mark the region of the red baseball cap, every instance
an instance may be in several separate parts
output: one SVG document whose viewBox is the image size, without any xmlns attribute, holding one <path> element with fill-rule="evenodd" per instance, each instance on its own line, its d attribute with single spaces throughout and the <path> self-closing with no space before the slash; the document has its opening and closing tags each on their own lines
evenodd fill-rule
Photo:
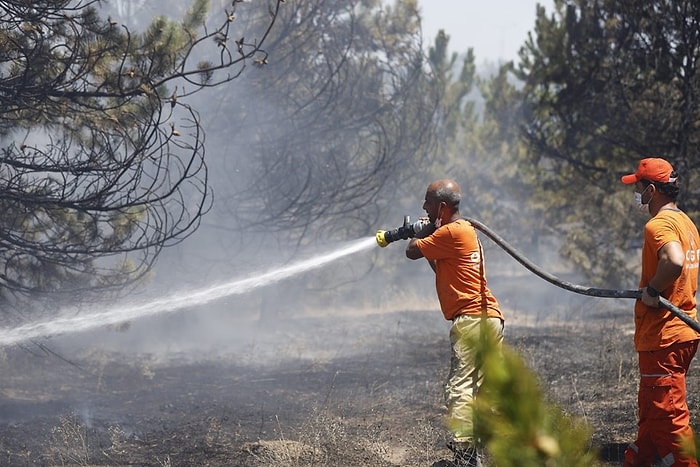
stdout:
<svg viewBox="0 0 700 467">
<path fill-rule="evenodd" d="M 641 160 L 635 173 L 620 177 L 623 184 L 633 184 L 640 180 L 657 181 L 655 182 L 671 183 L 676 181 L 676 177 L 671 177 L 674 170 L 669 162 L 661 158 L 646 158 Z"/>
</svg>

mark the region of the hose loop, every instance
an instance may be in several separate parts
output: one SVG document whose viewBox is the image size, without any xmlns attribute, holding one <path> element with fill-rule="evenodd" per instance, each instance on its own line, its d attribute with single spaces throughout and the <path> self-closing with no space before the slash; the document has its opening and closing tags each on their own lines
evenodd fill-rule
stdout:
<svg viewBox="0 0 700 467">
<path fill-rule="evenodd" d="M 629 298 L 640 299 L 642 294 L 641 290 L 632 290 L 606 289 L 587 287 L 571 283 L 560 279 L 544 271 L 529 260 L 521 253 L 481 222 L 470 218 L 464 218 L 469 222 L 477 229 L 482 232 L 527 269 L 544 280 L 560 288 L 579 294 L 596 297 L 611 298 Z M 667 309 L 695 331 L 700 333 L 700 324 L 682 310 L 663 297 L 659 297 L 659 303 L 663 308 Z"/>
</svg>

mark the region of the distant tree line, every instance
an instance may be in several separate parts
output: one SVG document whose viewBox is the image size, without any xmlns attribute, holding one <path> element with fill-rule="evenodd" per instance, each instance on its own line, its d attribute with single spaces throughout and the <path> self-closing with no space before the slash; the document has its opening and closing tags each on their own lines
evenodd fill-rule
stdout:
<svg viewBox="0 0 700 467">
<path fill-rule="evenodd" d="M 520 63 L 514 73 L 525 86 L 515 94 L 520 116 L 518 126 L 527 147 L 527 154 L 518 162 L 532 174 L 532 196 L 537 212 L 565 242 L 562 252 L 598 283 L 615 286 L 623 283 L 635 286 L 636 274 L 624 274 L 632 266 L 637 268 L 642 225 L 648 217 L 634 212 L 631 188 L 622 186 L 619 176 L 636 170 L 639 159 L 647 157 L 663 157 L 669 160 L 680 174 L 681 193 L 679 205 L 698 221 L 700 212 L 698 143 L 700 139 L 700 78 L 698 71 L 700 52 L 700 3 L 689 1 L 644 3 L 630 0 L 577 1 L 555 1 L 555 12 L 549 15 L 540 7 L 534 31 L 522 50 Z"/>
<path fill-rule="evenodd" d="M 635 288 L 642 226 L 648 217 L 634 210 L 632 190 L 619 182 L 620 175 L 634 171 L 641 157 L 665 157 L 679 170 L 682 189 L 679 205 L 695 219 L 700 221 L 698 140 L 700 136 L 698 59 L 700 55 L 700 5 L 691 1 L 644 3 L 627 0 L 555 0 L 553 12 L 538 6 L 536 25 L 520 51 L 517 63 L 504 63 L 496 73 L 485 79 L 477 77 L 476 84 L 484 101 L 483 111 L 476 115 L 467 96 L 445 103 L 457 117 L 441 127 L 447 160 L 442 165 L 466 186 L 465 214 L 484 220 L 525 252 L 550 251 L 554 246 L 576 271 L 580 272 L 594 284 L 614 288 Z M 457 82 L 468 88 L 474 84 L 474 74 L 464 72 Z M 474 63 L 470 53 L 466 54 L 465 64 Z M 437 38 L 437 49 L 444 48 L 441 37 Z"/>
</svg>

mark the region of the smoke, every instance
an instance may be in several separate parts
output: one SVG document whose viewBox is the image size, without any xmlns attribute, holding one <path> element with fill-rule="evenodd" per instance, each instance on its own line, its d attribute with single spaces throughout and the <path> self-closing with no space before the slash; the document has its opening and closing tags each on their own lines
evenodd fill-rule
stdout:
<svg viewBox="0 0 700 467">
<path fill-rule="evenodd" d="M 246 216 L 236 215 L 235 210 L 250 210 L 251 205 L 237 205 L 233 196 L 249 183 L 251 175 L 260 169 L 253 143 L 304 130 L 290 126 L 287 112 L 274 113 L 274 105 L 263 91 L 250 86 L 268 72 L 265 68 L 250 68 L 223 93 L 217 88 L 194 95 L 187 103 L 201 111 L 206 137 L 207 162 L 210 176 L 208 182 L 214 194 L 214 205 L 197 231 L 180 244 L 163 250 L 149 277 L 120 304 L 96 304 L 75 312 L 76 317 L 99 316 L 103 327 L 91 327 L 78 334 L 50 339 L 68 351 L 93 346 L 116 352 L 153 354 L 159 358 L 215 358 L 228 353 L 273 348 L 278 336 L 270 330 L 281 326 L 298 332 L 285 338 L 297 348 L 313 349 L 319 340 L 316 332 L 308 332 L 304 325 L 310 317 L 326 326 L 333 327 L 340 316 L 360 316 L 411 310 L 427 310 L 434 326 L 444 327 L 434 288 L 434 274 L 424 261 L 407 261 L 400 242 L 383 249 L 361 251 L 329 263 L 322 268 L 302 271 L 250 290 L 213 299 L 204 304 L 177 302 L 188 291 L 205 290 L 215 284 L 255 278 L 259 271 L 283 268 L 348 242 L 344 229 L 335 230 L 324 220 L 309 220 L 305 230 L 284 231 L 262 211 L 246 211 Z M 486 267 L 490 287 L 504 309 L 508 321 L 567 318 L 573 311 L 589 306 L 584 299 L 558 289 L 525 271 L 521 266 L 482 237 L 486 252 Z M 395 205 L 380 200 L 365 209 L 347 213 L 364 233 L 399 226 L 403 215 L 420 216 L 426 178 L 420 187 L 400 187 L 408 194 Z M 156 300 L 168 307 L 167 312 L 147 313 L 113 322 L 94 310 L 118 308 Z M 464 188 L 473 184 L 474 174 L 496 172 L 479 164 L 490 157 L 475 158 L 468 152 L 460 163 L 465 167 L 454 174 Z M 560 259 L 550 253 L 557 249 L 556 239 L 543 237 L 553 245 L 540 244 L 538 251 L 524 250 L 538 260 L 550 252 L 542 265 L 547 269 L 559 267 Z M 293 204 L 283 193 L 253 187 L 248 199 L 278 199 Z M 516 214 L 523 200 L 503 200 L 496 206 L 490 198 L 473 206 L 465 199 L 465 209 L 501 206 L 509 202 Z M 340 348 L 355 336 L 336 336 Z M 328 135 L 343 133 L 343 128 L 328 128 Z M 258 222 L 254 225 L 240 225 L 242 218 Z M 237 117 L 244 114 L 250 119 L 245 126 Z M 542 238 L 537 232 L 527 232 L 527 237 Z M 259 119 L 265 122 L 264 128 L 254 126 Z M 236 112 L 225 107 L 234 103 Z M 382 332 L 381 325 L 371 331 Z M 274 133 L 276 127 L 286 131 Z M 387 327 L 394 325 L 389 317 Z M 310 349 L 304 355 L 312 357 Z"/>
</svg>

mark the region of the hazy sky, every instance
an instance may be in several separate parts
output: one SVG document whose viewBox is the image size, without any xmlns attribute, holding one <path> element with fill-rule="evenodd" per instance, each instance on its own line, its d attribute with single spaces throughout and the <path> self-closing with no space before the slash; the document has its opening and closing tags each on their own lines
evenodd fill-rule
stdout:
<svg viewBox="0 0 700 467">
<path fill-rule="evenodd" d="M 424 39 L 431 44 L 439 29 L 443 29 L 450 37 L 450 50 L 457 52 L 466 51 L 470 46 L 474 49 L 477 63 L 484 61 L 515 60 L 519 49 L 526 39 L 528 31 L 534 30 L 535 13 L 537 4 L 544 6 L 547 12 L 551 13 L 553 9 L 553 0 L 418 0 L 423 20 Z"/>
</svg>

